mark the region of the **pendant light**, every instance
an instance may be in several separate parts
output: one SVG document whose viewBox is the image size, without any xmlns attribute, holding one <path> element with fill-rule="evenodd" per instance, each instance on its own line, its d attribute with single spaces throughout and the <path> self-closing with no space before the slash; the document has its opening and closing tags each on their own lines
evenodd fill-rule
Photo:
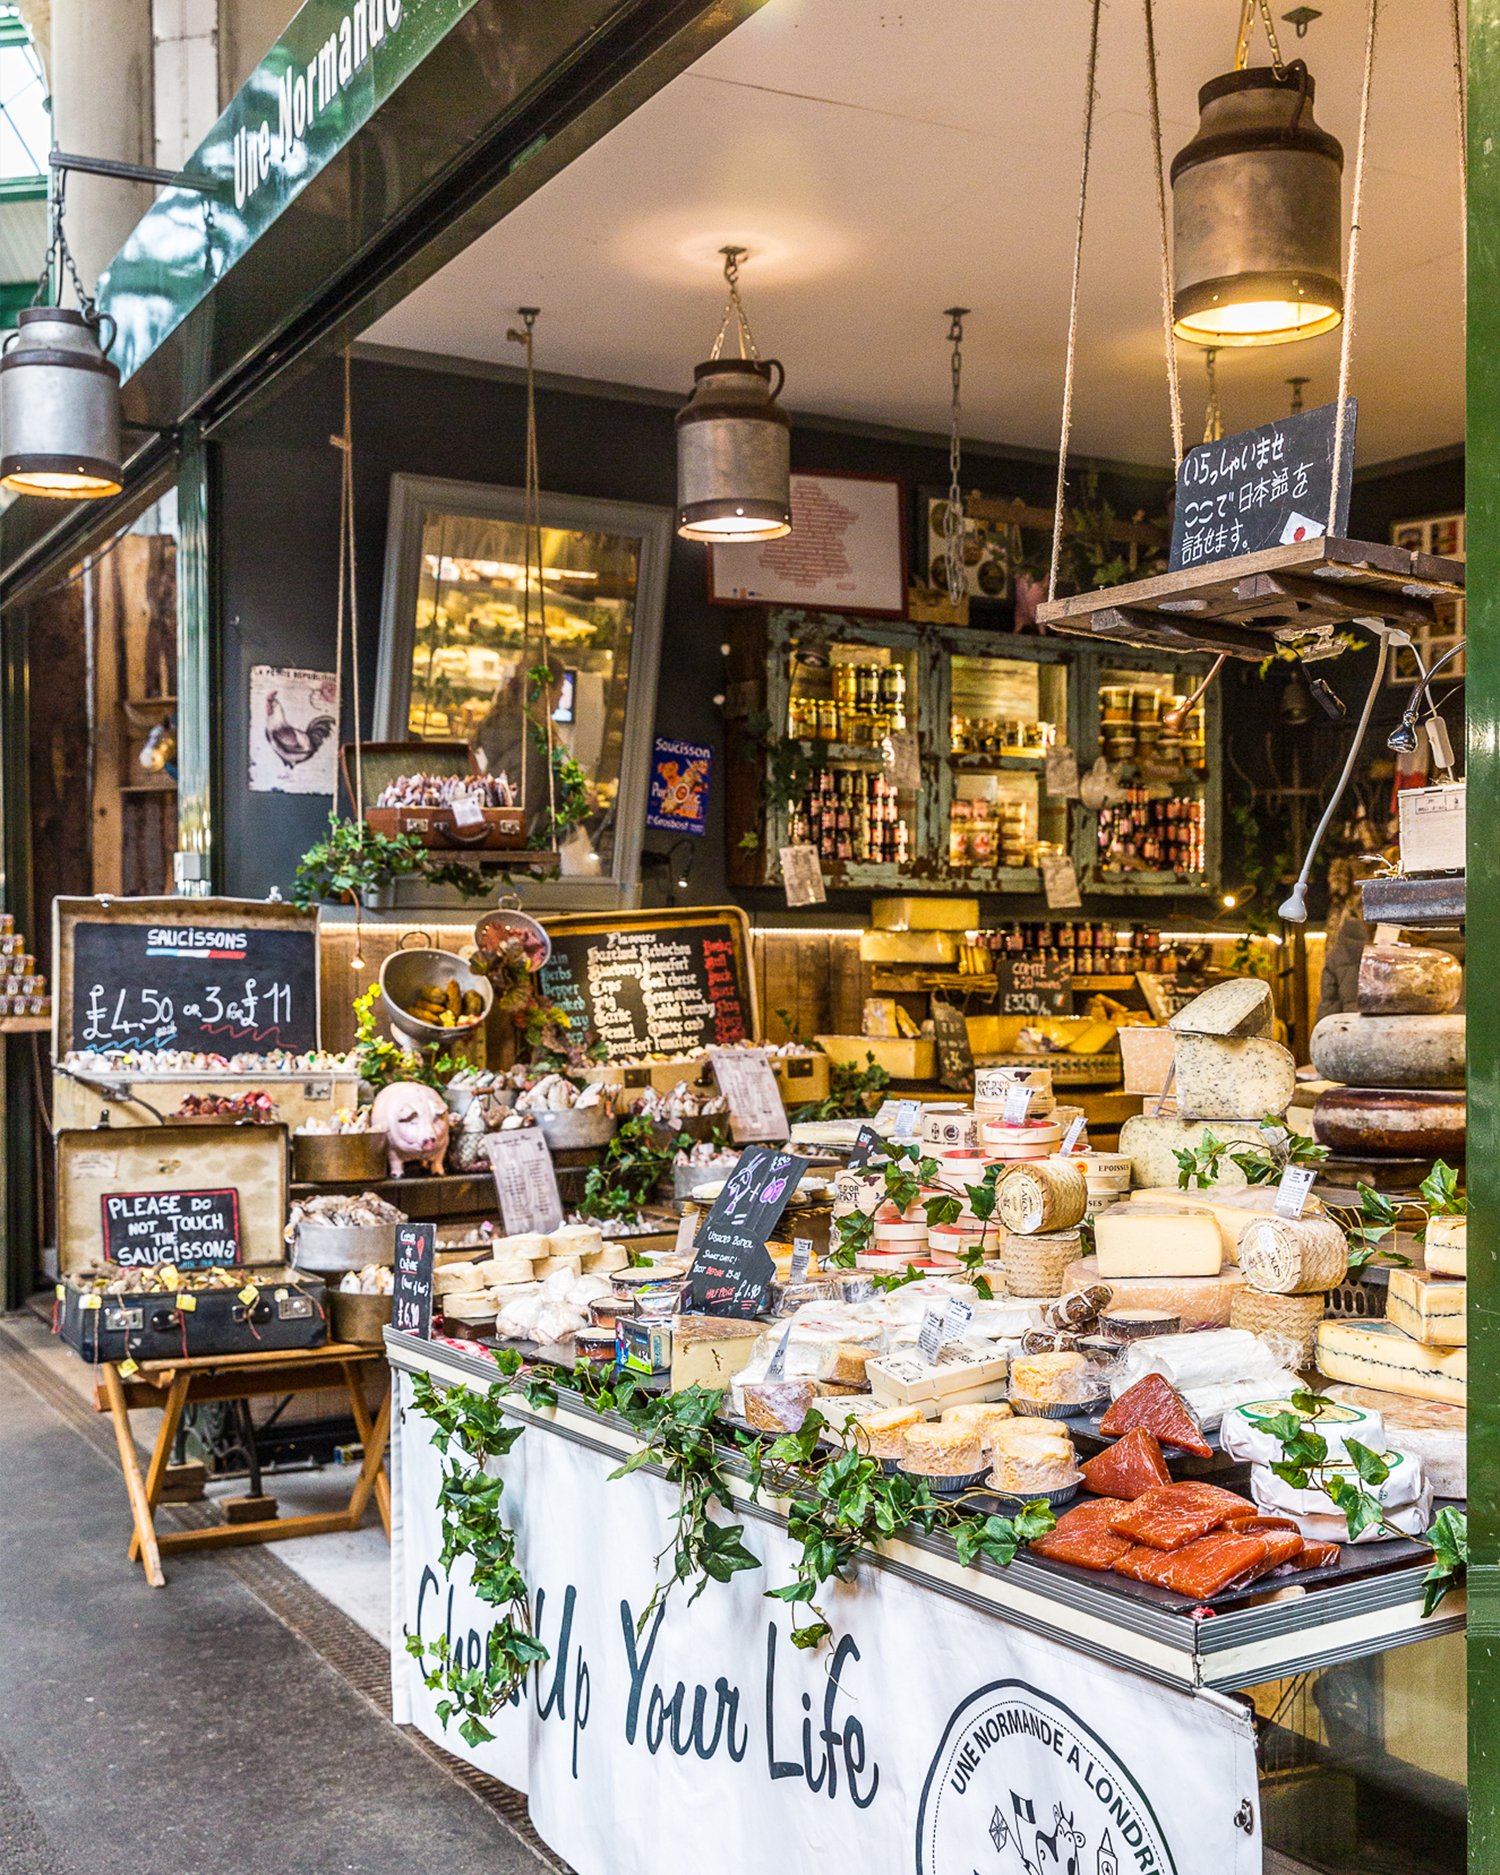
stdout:
<svg viewBox="0 0 1500 1875">
<path fill-rule="evenodd" d="M 695 367 L 693 393 L 676 418 L 678 473 L 678 532 L 681 537 L 722 543 L 770 540 L 791 533 L 790 466 L 790 421 L 776 401 L 785 379 L 779 360 L 761 360 L 740 300 L 737 269 L 747 250 L 732 246 L 721 249 L 729 297 L 710 358 Z M 731 317 L 737 324 L 738 357 L 721 356 Z"/>
<path fill-rule="evenodd" d="M 1199 91 L 1199 130 L 1172 162 L 1174 241 L 1173 329 L 1181 339 L 1213 347 L 1269 345 L 1315 336 L 1338 326 L 1345 307 L 1341 265 L 1341 144 L 1313 121 L 1314 82 L 1302 60 L 1283 64 L 1267 0 L 1244 0 L 1236 69 L 1209 81 Z M 1247 68 L 1244 62 L 1257 10 L 1271 43 L 1272 66 Z"/>
<path fill-rule="evenodd" d="M 21 312 L 18 330 L 7 339 L 0 361 L 0 484 L 19 493 L 65 500 L 97 499 L 116 495 L 121 489 L 120 372 L 105 355 L 114 339 L 114 321 L 100 313 L 83 286 L 63 232 L 63 177 L 60 171 L 52 192 L 51 239 L 32 306 Z M 64 266 L 78 302 L 77 310 L 47 303 L 56 268 L 59 300 Z M 109 324 L 109 341 L 101 346 L 100 329 Z"/>
</svg>

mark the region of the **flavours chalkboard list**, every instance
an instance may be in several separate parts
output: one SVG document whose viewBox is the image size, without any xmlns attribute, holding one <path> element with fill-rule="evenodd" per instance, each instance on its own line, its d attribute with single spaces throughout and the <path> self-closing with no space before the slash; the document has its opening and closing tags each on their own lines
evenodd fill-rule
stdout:
<svg viewBox="0 0 1500 1875">
<path fill-rule="evenodd" d="M 808 1160 L 764 1146 L 752 1146 L 743 1152 L 698 1232 L 689 1280 L 692 1312 L 746 1318 L 756 1316 L 766 1308 L 776 1265 L 765 1245 L 807 1166 Z"/>
<path fill-rule="evenodd" d="M 749 1039 L 748 1005 L 732 937 L 724 925 L 628 929 L 593 933 L 553 932 L 553 955 L 540 974 L 543 994 L 566 1014 L 580 1040 L 601 1042 L 610 1061 L 651 1053 L 692 1053 Z"/>
<path fill-rule="evenodd" d="M 318 1046 L 317 938 L 315 929 L 298 930 L 80 921 L 72 929 L 71 1046 L 98 1052 L 180 1050 L 228 1055 L 311 1051 Z"/>
<path fill-rule="evenodd" d="M 172 1265 L 184 1270 L 239 1263 L 241 1257 L 238 1194 L 234 1188 L 104 1194 L 102 1201 L 103 1249 L 105 1260 L 124 1268 L 149 1268 Z"/>
</svg>

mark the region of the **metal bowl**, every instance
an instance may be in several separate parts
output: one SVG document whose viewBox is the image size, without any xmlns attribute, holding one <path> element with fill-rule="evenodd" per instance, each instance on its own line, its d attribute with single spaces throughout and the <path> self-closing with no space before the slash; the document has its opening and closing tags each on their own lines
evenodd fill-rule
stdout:
<svg viewBox="0 0 1500 1875">
<path fill-rule="evenodd" d="M 577 1150 L 602 1147 L 613 1138 L 618 1128 L 618 1116 L 603 1106 L 592 1106 L 532 1114 L 552 1151 Z"/>
<path fill-rule="evenodd" d="M 449 1044 L 483 1026 L 495 999 L 492 985 L 453 952 L 432 948 L 393 951 L 381 965 L 379 977 L 384 1013 L 392 1026 L 424 1047 Z M 456 980 L 461 991 L 477 990 L 483 1000 L 480 1014 L 457 1021 L 452 1028 L 425 1022 L 408 1013 L 408 1006 L 421 988 L 446 985 Z"/>
<path fill-rule="evenodd" d="M 330 1336 L 337 1342 L 364 1345 L 380 1345 L 383 1341 L 383 1329 L 391 1323 L 393 1299 L 391 1295 L 340 1292 L 336 1287 L 330 1287 L 327 1296 L 330 1318 Z"/>
<path fill-rule="evenodd" d="M 354 1226 L 334 1226 L 300 1223 L 297 1228 L 291 1259 L 293 1267 L 320 1272 L 360 1269 L 369 1264 L 394 1265 L 397 1224 Z"/>
<path fill-rule="evenodd" d="M 384 1179 L 387 1174 L 387 1134 L 382 1131 L 373 1132 L 334 1134 L 292 1134 L 293 1179 L 300 1182 L 366 1184 Z"/>
<path fill-rule="evenodd" d="M 533 972 L 542 968 L 551 959 L 552 945 L 550 935 L 539 921 L 513 906 L 501 903 L 497 908 L 483 915 L 475 924 L 475 943 L 480 951 L 493 955 L 509 939 L 519 939 L 535 961 L 531 965 Z"/>
</svg>

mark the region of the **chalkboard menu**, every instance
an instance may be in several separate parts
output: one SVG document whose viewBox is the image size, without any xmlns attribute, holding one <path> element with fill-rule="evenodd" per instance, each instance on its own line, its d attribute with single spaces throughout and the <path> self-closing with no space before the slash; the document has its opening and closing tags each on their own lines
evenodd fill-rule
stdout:
<svg viewBox="0 0 1500 1875">
<path fill-rule="evenodd" d="M 727 921 L 639 924 L 621 920 L 621 928 L 572 930 L 551 923 L 552 956 L 540 973 L 542 994 L 568 1017 L 575 1035 L 586 1043 L 601 1041 L 610 1061 L 653 1053 L 695 1053 L 752 1039 L 752 1018 L 734 928 Z"/>
<path fill-rule="evenodd" d="M 1041 1016 L 1072 1014 L 1071 964 L 1053 959 L 1002 954 L 995 957 L 998 992 L 997 1014 L 1006 1015 Z"/>
<path fill-rule="evenodd" d="M 405 1223 L 397 1226 L 393 1282 L 392 1325 L 397 1331 L 430 1339 L 433 1313 L 433 1283 L 437 1226 L 431 1223 Z"/>
<path fill-rule="evenodd" d="M 232 1188 L 104 1194 L 102 1198 L 103 1249 L 105 1260 L 124 1268 L 151 1268 L 171 1264 L 182 1270 L 238 1263 L 241 1258 L 238 1191 Z"/>
<path fill-rule="evenodd" d="M 931 1004 L 940 1080 L 943 1087 L 953 1091 L 972 1091 L 974 1082 L 974 1066 L 966 1019 L 962 1011 L 945 999 L 934 997 Z"/>
<path fill-rule="evenodd" d="M 1174 571 L 1320 537 L 1328 530 L 1335 436 L 1336 405 L 1327 405 L 1188 449 L 1179 468 L 1169 566 Z M 1344 445 L 1332 534 L 1341 537 L 1346 527 L 1353 471 L 1357 401 L 1347 399 Z"/>
<path fill-rule="evenodd" d="M 692 1312 L 744 1318 L 752 1318 L 766 1308 L 776 1265 L 765 1245 L 807 1166 L 808 1160 L 767 1146 L 753 1146 L 744 1150 L 698 1231 L 689 1281 Z"/>
<path fill-rule="evenodd" d="M 318 1044 L 317 929 L 269 929 L 250 924 L 149 923 L 79 919 L 71 930 L 71 1046 L 103 1052 L 181 1050 L 229 1055 L 312 1051 Z"/>
</svg>

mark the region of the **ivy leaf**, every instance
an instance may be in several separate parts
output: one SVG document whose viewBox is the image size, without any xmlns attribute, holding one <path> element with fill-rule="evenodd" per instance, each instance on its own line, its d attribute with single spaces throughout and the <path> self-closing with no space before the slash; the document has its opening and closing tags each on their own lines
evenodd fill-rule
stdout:
<svg viewBox="0 0 1500 1875">
<path fill-rule="evenodd" d="M 471 1713 L 464 1718 L 459 1727 L 460 1735 L 464 1741 L 471 1749 L 492 1741 L 494 1734 L 478 1719 Z"/>
<path fill-rule="evenodd" d="M 1459 1195 L 1457 1189 L 1457 1171 L 1439 1159 L 1419 1188 L 1420 1194 L 1432 1215 L 1461 1215 L 1467 1213 L 1467 1198 Z"/>
<path fill-rule="evenodd" d="M 1337 1509 L 1344 1514 L 1350 1540 L 1355 1542 L 1365 1530 L 1383 1522 L 1383 1513 L 1379 1501 L 1348 1478 L 1336 1474 L 1326 1479 L 1324 1488 Z"/>
<path fill-rule="evenodd" d="M 1356 1440 L 1350 1439 L 1346 1441 L 1346 1452 L 1363 1484 L 1377 1488 L 1390 1477 L 1391 1465 L 1372 1450 Z"/>
<path fill-rule="evenodd" d="M 925 1201 L 923 1208 L 925 1212 L 929 1228 L 956 1222 L 962 1213 L 963 1207 L 962 1201 L 956 1196 L 944 1196 Z"/>
<path fill-rule="evenodd" d="M 833 1632 L 826 1619 L 797 1628 L 793 1628 L 790 1637 L 794 1646 L 803 1651 L 812 1651 L 819 1647 Z"/>
</svg>

